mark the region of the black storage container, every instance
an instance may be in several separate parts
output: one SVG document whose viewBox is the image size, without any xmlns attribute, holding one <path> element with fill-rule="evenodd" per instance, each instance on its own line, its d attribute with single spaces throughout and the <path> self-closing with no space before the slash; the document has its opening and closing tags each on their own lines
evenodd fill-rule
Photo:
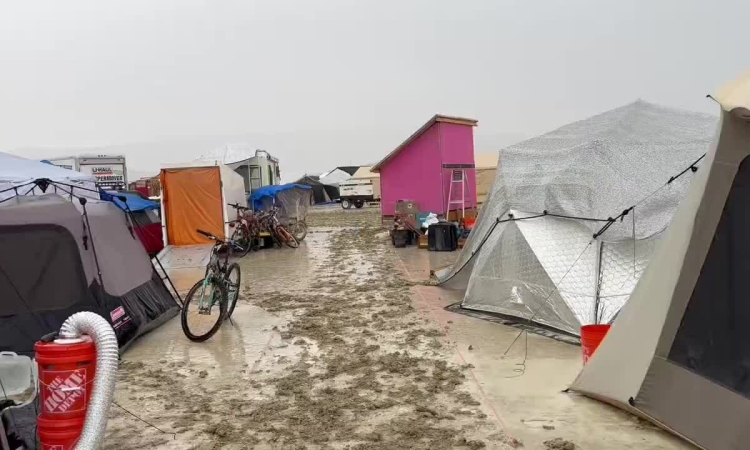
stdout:
<svg viewBox="0 0 750 450">
<path fill-rule="evenodd" d="M 457 230 L 454 224 L 449 222 L 441 222 L 429 226 L 428 231 L 428 251 L 455 251 L 458 247 L 458 239 Z"/>
<path fill-rule="evenodd" d="M 394 246 L 398 248 L 403 248 L 410 244 L 411 238 L 411 230 L 393 230 L 392 235 L 392 241 Z"/>
</svg>

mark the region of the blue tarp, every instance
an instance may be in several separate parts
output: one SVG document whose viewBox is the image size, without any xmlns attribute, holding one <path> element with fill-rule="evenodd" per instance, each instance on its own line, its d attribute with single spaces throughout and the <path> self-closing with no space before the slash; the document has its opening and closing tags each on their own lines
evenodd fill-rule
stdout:
<svg viewBox="0 0 750 450">
<path fill-rule="evenodd" d="M 133 212 L 156 209 L 160 209 L 160 203 L 146 199 L 136 194 L 128 192 L 106 191 L 100 191 L 101 200 L 111 201 L 121 209 L 126 210 L 125 204 L 117 196 L 121 196 L 125 197 L 127 201 L 127 206 Z"/>
<path fill-rule="evenodd" d="M 289 183 L 291 184 L 277 185 L 265 186 L 255 190 L 251 194 L 248 198 L 248 203 L 252 205 L 253 209 L 258 210 L 262 208 L 262 198 L 267 197 L 276 198 L 276 195 L 280 192 L 297 188 L 305 190 L 312 190 L 311 186 Z"/>
</svg>

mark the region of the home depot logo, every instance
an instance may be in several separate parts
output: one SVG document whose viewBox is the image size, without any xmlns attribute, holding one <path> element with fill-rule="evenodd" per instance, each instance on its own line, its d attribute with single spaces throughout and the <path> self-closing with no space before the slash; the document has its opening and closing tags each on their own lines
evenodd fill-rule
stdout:
<svg viewBox="0 0 750 450">
<path fill-rule="evenodd" d="M 84 409 L 86 400 L 86 369 L 79 369 L 75 370 L 48 372 L 44 375 L 54 375 L 54 379 L 50 382 L 46 384 L 46 394 L 44 397 L 44 408 L 47 413 L 63 413 L 77 411 Z"/>
</svg>

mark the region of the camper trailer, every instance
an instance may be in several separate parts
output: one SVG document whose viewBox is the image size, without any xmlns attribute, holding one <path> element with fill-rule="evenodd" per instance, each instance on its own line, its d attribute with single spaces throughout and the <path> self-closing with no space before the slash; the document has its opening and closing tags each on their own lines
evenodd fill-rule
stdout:
<svg viewBox="0 0 750 450">
<path fill-rule="evenodd" d="M 281 177 L 279 160 L 271 155 L 265 150 L 251 150 L 244 145 L 234 144 L 236 145 L 227 145 L 213 150 L 201 156 L 199 160 L 206 161 L 210 161 L 217 164 L 223 164 L 232 169 L 242 177 L 244 182 L 246 195 L 250 195 L 252 191 L 261 187 L 272 185 L 279 185 Z"/>
</svg>

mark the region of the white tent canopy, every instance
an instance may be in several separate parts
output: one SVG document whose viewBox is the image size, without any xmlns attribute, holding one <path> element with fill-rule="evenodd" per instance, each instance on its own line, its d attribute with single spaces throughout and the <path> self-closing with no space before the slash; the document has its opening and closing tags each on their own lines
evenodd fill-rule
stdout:
<svg viewBox="0 0 750 450">
<path fill-rule="evenodd" d="M 238 143 L 226 144 L 215 148 L 202 154 L 198 159 L 204 161 L 212 161 L 217 162 L 220 164 L 229 164 L 249 159 L 256 156 L 256 149 L 249 145 Z"/>
<path fill-rule="evenodd" d="M 96 186 L 96 180 L 94 176 L 81 173 L 38 161 L 0 152 L 0 201 L 18 195 L 40 195 L 44 193 L 41 188 L 32 184 L 37 179 L 47 179 L 60 184 L 47 187 L 47 193 L 57 193 L 69 199 L 71 198 L 71 186 L 79 186 L 79 188 L 73 188 L 72 194 L 79 197 L 99 198 Z"/>
<path fill-rule="evenodd" d="M 463 307 L 527 320 L 577 336 L 581 325 L 610 322 L 626 301 L 652 254 L 654 245 L 669 222 L 692 177 L 689 173 L 666 185 L 667 181 L 690 166 L 708 150 L 716 120 L 714 116 L 671 109 L 639 101 L 566 126 L 501 151 L 496 179 L 468 241 L 454 267 L 436 274 L 447 287 L 466 289 Z M 607 222 L 627 210 L 628 214 L 620 220 Z M 606 225 L 606 231 L 594 237 Z"/>
<path fill-rule="evenodd" d="M 610 330 L 571 388 L 638 414 L 705 449 L 732 450 L 748 447 L 750 414 L 748 323 L 750 319 L 749 283 L 750 225 L 750 79 L 749 75 L 725 88 L 715 97 L 722 109 L 721 123 L 715 144 L 706 156 L 664 237 L 658 244 L 651 262 Z"/>
<path fill-rule="evenodd" d="M 347 167 L 348 171 L 340 167 L 334 169 L 321 175 L 319 179 L 320 183 L 331 186 L 338 186 L 342 182 L 351 179 L 353 175 L 358 170 L 352 167 Z"/>
</svg>

